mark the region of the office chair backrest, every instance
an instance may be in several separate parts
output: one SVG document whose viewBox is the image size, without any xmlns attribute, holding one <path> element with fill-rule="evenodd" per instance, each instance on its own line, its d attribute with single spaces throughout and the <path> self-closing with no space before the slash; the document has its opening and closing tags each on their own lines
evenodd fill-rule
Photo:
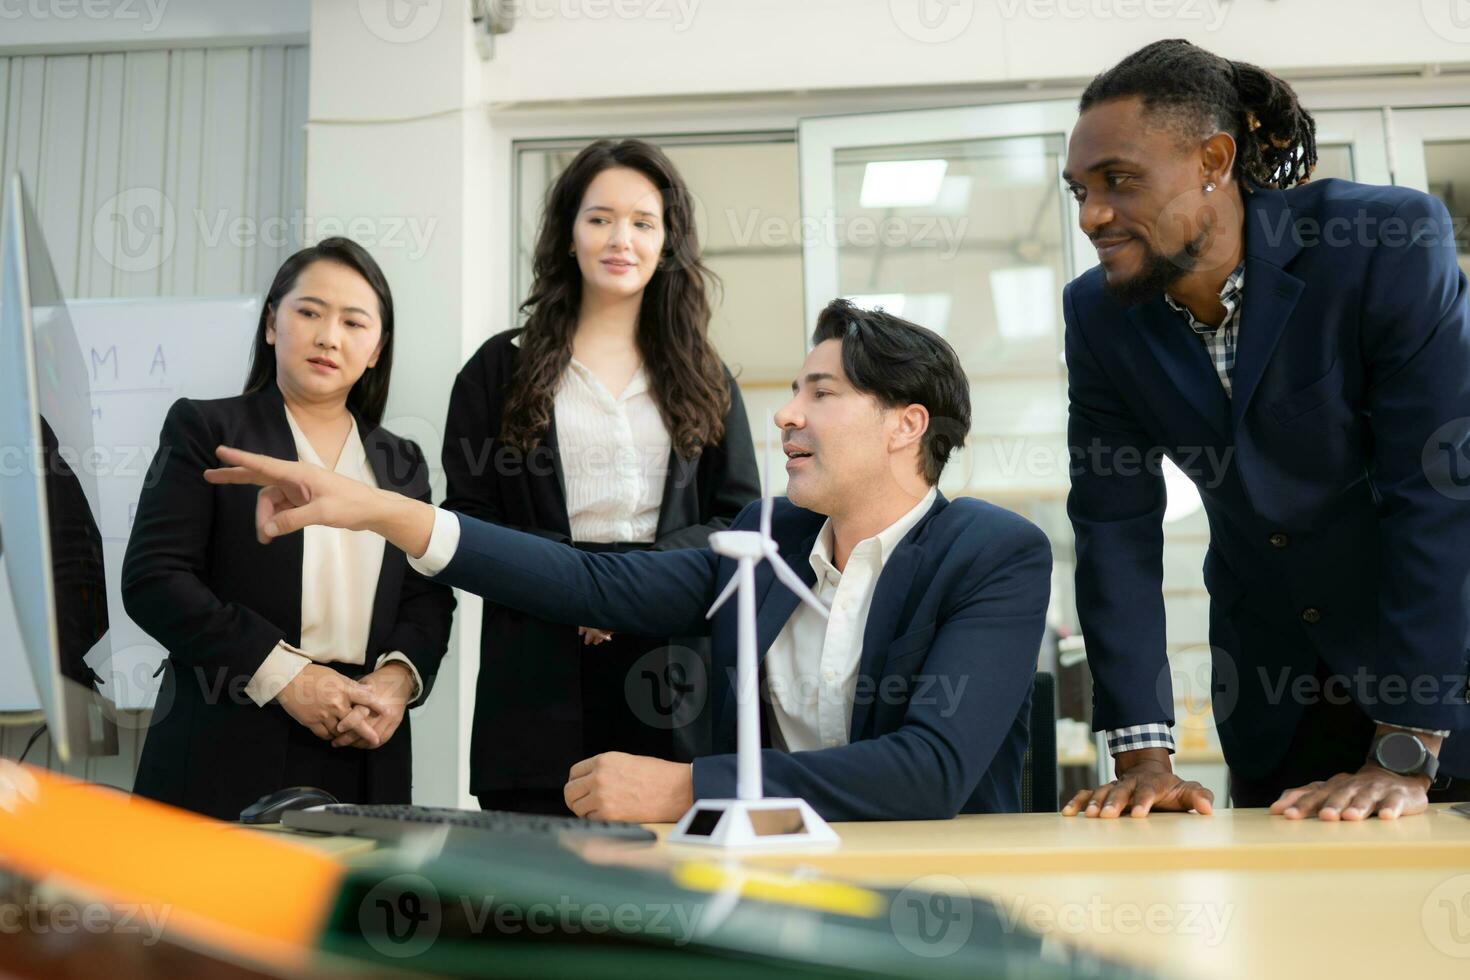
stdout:
<svg viewBox="0 0 1470 980">
<path fill-rule="evenodd" d="M 1028 745 L 1023 762 L 1022 785 L 1022 812 L 1044 812 L 1053 813 L 1058 811 L 1058 783 L 1055 715 L 1055 680 L 1051 673 L 1043 671 L 1036 673 L 1032 695 Z"/>
</svg>

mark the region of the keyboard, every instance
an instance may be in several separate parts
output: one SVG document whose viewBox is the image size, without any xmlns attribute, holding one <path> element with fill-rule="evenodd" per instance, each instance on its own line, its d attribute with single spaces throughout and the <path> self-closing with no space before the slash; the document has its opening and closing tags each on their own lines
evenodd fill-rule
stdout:
<svg viewBox="0 0 1470 980">
<path fill-rule="evenodd" d="M 412 832 L 444 827 L 499 834 L 528 834 L 544 836 L 571 833 L 642 842 L 656 841 L 656 834 L 636 823 L 487 810 L 471 810 L 432 806 L 332 804 L 287 811 L 281 815 L 281 824 L 288 828 L 392 841 Z"/>
</svg>

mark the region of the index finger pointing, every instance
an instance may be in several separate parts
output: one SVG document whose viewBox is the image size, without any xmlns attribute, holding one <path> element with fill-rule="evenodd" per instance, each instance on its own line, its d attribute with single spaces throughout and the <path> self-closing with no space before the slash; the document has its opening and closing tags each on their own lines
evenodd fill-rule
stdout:
<svg viewBox="0 0 1470 980">
<path fill-rule="evenodd" d="M 242 484 L 262 486 L 272 486 L 277 482 L 265 477 L 246 467 L 237 466 L 235 467 L 205 469 L 204 474 L 206 481 L 215 484 Z"/>
<path fill-rule="evenodd" d="M 243 469 L 274 483 L 286 482 L 291 479 L 293 468 L 300 464 L 266 455 L 249 452 L 222 445 L 216 448 L 216 456 L 223 463 L 235 470 Z"/>
</svg>

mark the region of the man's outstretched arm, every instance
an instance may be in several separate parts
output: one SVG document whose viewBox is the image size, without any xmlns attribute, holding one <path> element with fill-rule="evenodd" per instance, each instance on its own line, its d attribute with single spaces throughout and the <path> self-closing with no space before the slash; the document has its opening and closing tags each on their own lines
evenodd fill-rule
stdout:
<svg viewBox="0 0 1470 980">
<path fill-rule="evenodd" d="M 651 635 L 698 635 L 708 630 L 705 613 L 715 596 L 716 557 L 707 550 L 594 554 L 444 510 L 390 491 L 373 488 L 312 465 L 219 447 L 216 454 L 225 467 L 206 471 L 206 479 L 216 484 L 247 484 L 261 487 L 256 514 L 257 535 L 262 544 L 313 525 L 373 531 L 404 551 L 420 572 L 495 602 L 550 621 L 571 624 L 597 622 L 607 629 Z"/>
</svg>

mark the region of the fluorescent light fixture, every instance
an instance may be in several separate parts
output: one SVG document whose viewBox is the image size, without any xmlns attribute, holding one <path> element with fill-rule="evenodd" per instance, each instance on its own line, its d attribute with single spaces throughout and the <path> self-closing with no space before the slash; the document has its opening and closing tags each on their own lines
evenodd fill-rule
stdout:
<svg viewBox="0 0 1470 980">
<path fill-rule="evenodd" d="M 933 210 L 946 213 L 964 214 L 968 212 L 973 182 L 973 177 L 962 175 L 948 175 L 943 178 L 937 198 L 933 206 Z"/>
<path fill-rule="evenodd" d="M 948 293 L 911 293 L 907 294 L 862 294 L 847 296 L 848 301 L 861 308 L 871 310 L 879 309 L 927 328 L 941 336 L 946 336 L 954 298 Z"/>
<path fill-rule="evenodd" d="M 860 308 L 868 310 L 882 310 L 897 316 L 903 316 L 907 297 L 899 292 L 890 294 L 857 294 L 846 297 L 849 301 Z"/>
<path fill-rule="evenodd" d="M 1020 187 L 1049 187 L 1059 179 L 1055 150 L 1049 149 L 1046 139 L 1025 138 L 1005 141 L 1003 154 L 984 160 L 983 168 L 987 185 L 1011 188 Z"/>
<path fill-rule="evenodd" d="M 1003 339 L 1023 340 L 1054 336 L 1056 331 L 1056 305 L 1058 296 L 1053 268 L 1039 265 L 994 269 L 989 274 L 992 297 L 998 330 Z"/>
<path fill-rule="evenodd" d="M 942 337 L 947 335 L 952 306 L 952 295 L 948 293 L 926 293 L 922 294 L 908 294 L 904 317 L 912 322 L 929 329 Z"/>
<path fill-rule="evenodd" d="M 943 159 L 870 162 L 866 164 L 859 202 L 861 207 L 873 209 L 932 206 L 938 199 L 949 162 Z"/>
</svg>

